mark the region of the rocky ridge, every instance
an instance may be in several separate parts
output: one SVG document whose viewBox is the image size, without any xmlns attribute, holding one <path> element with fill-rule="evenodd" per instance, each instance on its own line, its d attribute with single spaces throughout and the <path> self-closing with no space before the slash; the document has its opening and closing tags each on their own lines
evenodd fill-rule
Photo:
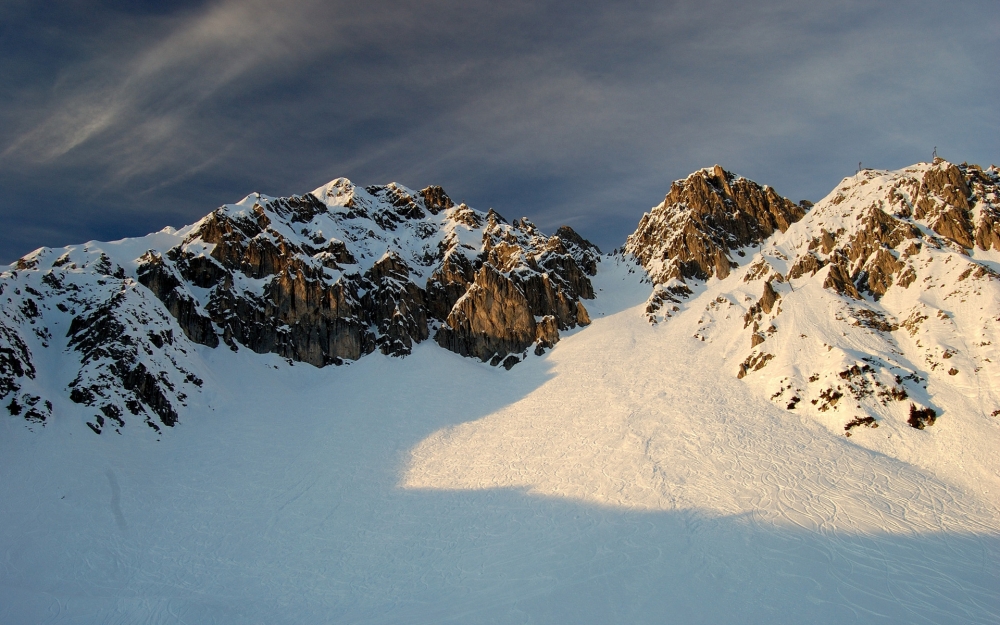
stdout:
<svg viewBox="0 0 1000 625">
<path fill-rule="evenodd" d="M 98 434 L 106 427 L 121 428 L 129 414 L 139 417 L 154 430 L 175 424 L 190 395 L 202 388 L 204 371 L 189 342 L 157 299 L 101 251 L 86 247 L 75 251 L 42 249 L 21 260 L 0 277 L 0 395 L 9 413 L 41 425 L 53 415 L 54 407 L 66 407 L 67 400 L 94 409 L 85 423 Z M 51 393 L 53 380 L 66 380 L 62 393 Z"/>
<path fill-rule="evenodd" d="M 735 258 L 746 258 L 746 248 L 758 245 L 776 232 L 783 232 L 804 215 L 808 204 L 798 205 L 779 195 L 771 188 L 736 175 L 717 165 L 694 172 L 685 179 L 674 182 L 663 202 L 643 215 L 635 232 L 628 237 L 622 252 L 637 258 L 649 275 L 655 287 L 647 306 L 647 312 L 651 321 L 655 321 L 657 312 L 669 316 L 674 304 L 691 293 L 688 282 L 703 282 L 711 277 L 726 279 L 739 264 Z"/>
<path fill-rule="evenodd" d="M 758 245 L 777 231 L 784 232 L 805 214 L 806 206 L 798 205 L 779 195 L 770 187 L 761 185 L 716 166 L 696 171 L 685 179 L 674 182 L 663 202 L 643 215 L 636 230 L 626 241 L 624 251 L 637 257 L 656 284 L 694 279 L 703 281 L 713 276 L 724 280 L 738 264 L 732 257 L 734 253 L 744 257 L 743 247 Z"/>
<path fill-rule="evenodd" d="M 43 248 L 20 260 L 0 277 L 0 392 L 10 411 L 41 423 L 51 415 L 54 398 L 31 386 L 37 374 L 35 353 L 56 349 L 76 356 L 62 365 L 76 370 L 66 392 L 72 401 L 96 409 L 90 426 L 98 433 L 108 423 L 120 428 L 128 414 L 142 416 L 153 429 L 174 424 L 188 396 L 200 386 L 194 345 L 268 353 L 318 366 L 342 364 L 376 351 L 393 356 L 409 355 L 414 344 L 432 338 L 445 349 L 509 368 L 533 352 L 539 355 L 559 341 L 559 331 L 590 323 L 583 300 L 595 296 L 589 279 L 596 271 L 601 252 L 566 226 L 547 237 L 525 218 L 508 223 L 495 210 L 484 213 L 454 203 L 439 186 L 417 192 L 396 184 L 361 188 L 339 178 L 313 192 L 283 199 L 254 194 L 237 203 L 223 206 L 192 226 L 108 244 L 93 243 L 56 250 Z"/>
</svg>

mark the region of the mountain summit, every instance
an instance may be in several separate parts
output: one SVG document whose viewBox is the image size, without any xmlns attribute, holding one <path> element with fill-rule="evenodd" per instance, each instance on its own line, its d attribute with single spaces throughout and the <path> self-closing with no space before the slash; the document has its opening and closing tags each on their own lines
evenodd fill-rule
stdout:
<svg viewBox="0 0 1000 625">
<path fill-rule="evenodd" d="M 858 426 L 876 427 L 884 419 L 896 419 L 922 429 L 944 413 L 1000 416 L 1000 331 L 1000 262 L 1000 171 L 966 164 L 958 165 L 940 159 L 895 171 L 864 170 L 842 181 L 835 190 L 808 210 L 716 167 L 675 182 L 664 203 L 645 215 L 624 249 L 640 261 L 655 286 L 645 309 L 650 323 L 660 323 L 699 304 L 696 339 L 725 343 L 727 356 L 720 373 L 739 376 L 786 410 L 809 414 L 850 436 Z M 716 293 L 710 302 L 693 296 L 707 291 Z"/>
</svg>

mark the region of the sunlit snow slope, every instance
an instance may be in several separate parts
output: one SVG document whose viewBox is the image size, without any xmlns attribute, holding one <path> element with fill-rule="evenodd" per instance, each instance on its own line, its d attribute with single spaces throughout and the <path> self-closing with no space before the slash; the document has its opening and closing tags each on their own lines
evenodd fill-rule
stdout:
<svg viewBox="0 0 1000 625">
<path fill-rule="evenodd" d="M 411 488 L 479 489 L 501 487 L 522 488 L 534 493 L 635 510 L 695 510 L 712 515 L 750 515 L 753 520 L 784 527 L 872 532 L 959 531 L 1000 527 L 993 502 L 1000 491 L 1000 465 L 992 451 L 1000 448 L 1000 427 L 956 417 L 944 427 L 915 430 L 903 420 L 886 420 L 879 429 L 865 428 L 850 438 L 819 425 L 815 419 L 779 408 L 733 375 L 720 375 L 718 363 L 727 359 L 727 341 L 702 341 L 696 331 L 703 326 L 705 304 L 714 302 L 728 285 L 715 281 L 667 323 L 647 324 L 641 307 L 596 309 L 594 326 L 567 339 L 543 366 L 552 377 L 524 398 L 482 419 L 439 431 L 416 447 L 404 483 Z M 605 301 L 633 302 L 644 293 L 631 263 L 606 259 L 596 282 Z M 894 519 L 893 509 L 906 516 Z"/>
</svg>

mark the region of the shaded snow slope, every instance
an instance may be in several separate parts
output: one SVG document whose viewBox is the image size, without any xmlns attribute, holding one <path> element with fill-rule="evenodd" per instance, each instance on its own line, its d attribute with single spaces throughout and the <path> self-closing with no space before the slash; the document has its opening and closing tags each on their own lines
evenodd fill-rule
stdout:
<svg viewBox="0 0 1000 625">
<path fill-rule="evenodd" d="M 963 476 L 947 428 L 935 426 L 906 439 L 890 425 L 864 433 L 920 452 L 921 466 L 871 450 L 805 417 L 783 410 L 733 376 L 714 373 L 723 345 L 693 338 L 697 319 L 683 314 L 664 324 L 649 325 L 643 309 L 649 286 L 634 265 L 605 261 L 596 279 L 592 326 L 569 333 L 551 352 L 504 372 L 423 343 L 405 360 L 375 354 L 343 369 L 290 365 L 276 356 L 196 347 L 208 367 L 199 415 L 160 441 L 131 428 L 120 437 L 95 436 L 59 419 L 33 434 L 11 418 L 0 422 L 4 479 L 0 484 L 0 622 L 117 622 L 586 623 L 995 623 L 1000 615 L 1000 523 L 995 504 L 997 477 L 974 482 Z M 961 442 L 964 448 L 996 449 L 995 427 Z"/>
</svg>

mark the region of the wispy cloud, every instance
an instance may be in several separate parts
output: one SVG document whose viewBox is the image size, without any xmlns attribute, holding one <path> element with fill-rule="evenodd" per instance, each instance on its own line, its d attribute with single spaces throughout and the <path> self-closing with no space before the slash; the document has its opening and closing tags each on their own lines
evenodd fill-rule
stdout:
<svg viewBox="0 0 1000 625">
<path fill-rule="evenodd" d="M 252 81 L 255 75 L 287 67 L 326 52 L 337 43 L 336 38 L 321 36 L 328 24 L 308 19 L 317 6 L 311 2 L 285 3 L 239 0 L 218 2 L 185 19 L 135 56 L 99 56 L 66 70 L 75 74 L 70 86 L 54 89 L 42 120 L 15 137 L 3 151 L 3 158 L 20 158 L 43 164 L 60 159 L 96 138 L 115 149 L 104 151 L 104 162 L 113 177 L 122 179 L 166 166 L 191 144 L 189 123 L 204 102 L 232 88 L 241 79 Z"/>
<path fill-rule="evenodd" d="M 712 0 L 660 2 L 518 1 L 499 3 L 388 0 L 368 7 L 353 2 L 220 0 L 196 8 L 138 17 L 113 15 L 59 33 L 75 42 L 74 53 L 41 72 L 23 72 L 0 90 L 15 95 L 0 110 L 0 181 L 6 190 L 45 198 L 44 179 L 54 179 L 95 217 L 109 201 L 123 210 L 168 210 L 184 219 L 198 218 L 216 202 L 257 190 L 273 193 L 299 192 L 343 174 L 364 183 L 396 180 L 414 186 L 438 182 L 473 203 L 533 216 L 540 225 L 572 222 L 585 232 L 596 223 L 611 247 L 679 176 L 716 161 L 798 198 L 821 195 L 859 160 L 884 166 L 905 166 L 935 145 L 961 159 L 993 159 L 1000 132 L 992 112 L 1000 92 L 987 61 L 1000 53 L 1000 22 L 989 0 L 952 5 L 922 0 L 885 4 L 838 0 L 808 6 L 789 0 L 743 3 Z M 99 34 L 76 41 L 90 26 Z"/>
</svg>

